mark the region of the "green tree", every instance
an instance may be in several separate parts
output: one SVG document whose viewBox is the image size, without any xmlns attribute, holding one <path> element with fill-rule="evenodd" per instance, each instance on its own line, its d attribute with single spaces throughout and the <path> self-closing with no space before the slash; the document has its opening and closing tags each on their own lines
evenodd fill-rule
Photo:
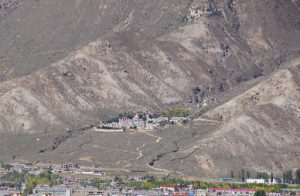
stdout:
<svg viewBox="0 0 300 196">
<path fill-rule="evenodd" d="M 266 196 L 266 194 L 264 190 L 257 190 L 254 195 L 255 196 Z"/>
<path fill-rule="evenodd" d="M 147 117 L 145 116 L 141 119 L 145 122 L 147 121 Z"/>
<path fill-rule="evenodd" d="M 207 189 L 209 187 L 207 183 L 206 182 L 202 182 L 201 185 L 202 190 L 203 189 Z"/>
<path fill-rule="evenodd" d="M 100 189 L 101 183 L 102 182 L 98 179 L 97 179 L 92 182 L 92 186 L 97 187 L 95 188 Z"/>
<path fill-rule="evenodd" d="M 114 179 L 114 181 L 118 183 L 122 182 L 122 178 L 118 176 L 115 176 Z"/>
<path fill-rule="evenodd" d="M 288 170 L 284 172 L 283 173 L 283 183 L 291 183 L 293 180 L 292 170 Z"/>
<path fill-rule="evenodd" d="M 143 178 L 149 182 L 154 182 L 156 180 L 154 176 L 149 175 L 145 175 L 147 176 L 143 176 L 145 177 Z"/>
<path fill-rule="evenodd" d="M 272 172 L 271 174 L 271 182 L 273 182 L 274 178 L 274 176 Z"/>
<path fill-rule="evenodd" d="M 283 173 L 283 183 L 287 183 L 287 174 L 285 170 Z"/>
<path fill-rule="evenodd" d="M 263 175 L 263 179 L 265 179 L 267 181 L 269 177 L 268 173 L 264 172 L 263 171 L 262 177 Z"/>
<path fill-rule="evenodd" d="M 170 109 L 166 111 L 163 113 L 165 117 L 187 117 L 189 114 L 188 110 L 180 108 L 175 108 L 177 109 Z"/>
<path fill-rule="evenodd" d="M 199 188 L 200 186 L 200 185 L 199 181 L 194 181 L 193 184 L 193 186 Z"/>
<path fill-rule="evenodd" d="M 12 166 L 12 165 L 1 162 L 0 163 L 0 168 L 5 168 L 3 169 L 9 170 Z"/>
<path fill-rule="evenodd" d="M 246 170 L 242 169 L 241 174 L 241 179 L 244 183 L 245 179 L 245 171 Z"/>
<path fill-rule="evenodd" d="M 257 172 L 257 177 L 255 178 L 260 179 L 262 178 L 262 176 L 261 172 Z"/>
<path fill-rule="evenodd" d="M 26 196 L 26 194 L 31 194 L 33 189 L 38 185 L 40 184 L 44 185 L 46 184 L 50 186 L 56 185 L 58 182 L 58 180 L 59 176 L 50 172 L 44 172 L 46 173 L 42 173 L 38 176 L 37 176 L 30 174 L 26 176 L 26 188 L 24 192 Z"/>
<path fill-rule="evenodd" d="M 300 169 L 297 169 L 296 172 L 296 183 L 299 184 L 300 184 Z"/>
<path fill-rule="evenodd" d="M 16 183 L 20 183 L 24 181 L 25 180 L 25 176 L 24 173 L 12 172 L 14 173 L 9 173 L 5 174 L 2 178 L 6 180 L 7 181 Z"/>
<path fill-rule="evenodd" d="M 275 178 L 277 183 L 281 184 L 283 181 L 282 182 L 281 178 Z"/>
<path fill-rule="evenodd" d="M 250 171 L 248 171 L 247 170 L 246 175 L 248 179 L 252 176 L 251 175 Z"/>
<path fill-rule="evenodd" d="M 287 183 L 291 183 L 293 180 L 292 170 L 288 170 L 286 174 L 287 175 L 286 179 L 287 177 Z"/>
<path fill-rule="evenodd" d="M 234 175 L 234 171 L 231 171 L 230 175 L 232 179 L 233 178 L 236 177 Z"/>
</svg>

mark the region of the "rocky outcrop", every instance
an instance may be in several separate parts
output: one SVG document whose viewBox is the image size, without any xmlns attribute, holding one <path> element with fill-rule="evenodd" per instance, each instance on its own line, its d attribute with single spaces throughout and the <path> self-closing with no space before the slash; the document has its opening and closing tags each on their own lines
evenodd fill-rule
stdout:
<svg viewBox="0 0 300 196">
<path fill-rule="evenodd" d="M 20 0 L 0 0 L 0 16 L 4 14 L 7 11 L 11 9 L 13 9 L 17 7 L 20 2 Z"/>
</svg>

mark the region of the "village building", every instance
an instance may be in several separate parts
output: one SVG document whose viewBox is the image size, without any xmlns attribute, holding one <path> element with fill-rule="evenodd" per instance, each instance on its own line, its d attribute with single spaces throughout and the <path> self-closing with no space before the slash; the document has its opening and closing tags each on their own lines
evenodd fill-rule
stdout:
<svg viewBox="0 0 300 196">
<path fill-rule="evenodd" d="M 184 186 L 170 185 L 162 185 L 164 186 L 160 186 L 160 189 L 164 192 L 169 192 L 167 191 L 172 192 L 179 191 L 188 190 L 188 186 Z"/>
<path fill-rule="evenodd" d="M 281 193 L 272 192 L 267 194 L 269 196 L 283 196 L 283 194 Z"/>
<path fill-rule="evenodd" d="M 250 183 L 263 184 L 265 183 L 265 179 L 246 179 L 246 183 L 249 183 L 250 185 Z"/>
<path fill-rule="evenodd" d="M 131 117 L 127 117 L 123 116 L 117 119 L 114 119 L 114 122 L 108 121 L 110 122 L 102 122 L 93 127 L 94 130 L 100 132 L 122 132 L 126 130 L 127 129 L 135 129 L 152 130 L 160 126 L 163 121 L 164 123 L 162 124 L 176 124 L 188 122 L 188 118 L 186 117 L 170 117 L 172 118 L 165 117 L 160 114 L 161 115 L 155 114 L 156 115 L 148 114 L 144 114 L 138 113 Z"/>
<path fill-rule="evenodd" d="M 15 188 L 5 187 L 0 187 L 0 196 L 9 196 L 7 195 L 12 196 L 21 196 L 21 193 L 16 190 Z"/>
<path fill-rule="evenodd" d="M 207 190 L 207 194 L 209 195 L 213 194 L 211 195 L 217 194 L 215 195 L 229 196 L 233 196 L 237 195 L 242 196 L 253 196 L 256 190 L 257 189 L 243 188 L 208 188 Z"/>
<path fill-rule="evenodd" d="M 32 196 L 44 196 L 48 195 L 55 196 L 71 196 L 71 190 L 68 188 L 64 186 L 60 185 L 61 186 L 56 186 L 52 187 L 44 185 L 40 185 L 33 189 L 33 191 Z"/>
<path fill-rule="evenodd" d="M 4 168 L 0 168 L 0 175 L 5 175 L 8 171 Z"/>
<path fill-rule="evenodd" d="M 74 164 L 72 163 L 66 163 L 61 165 L 61 169 L 64 171 L 72 171 L 76 168 Z"/>
<path fill-rule="evenodd" d="M 72 190 L 72 196 L 86 196 L 84 195 L 93 196 L 100 196 L 104 195 L 104 192 L 100 190 L 93 188 L 78 188 L 80 189 L 76 189 Z"/>
</svg>

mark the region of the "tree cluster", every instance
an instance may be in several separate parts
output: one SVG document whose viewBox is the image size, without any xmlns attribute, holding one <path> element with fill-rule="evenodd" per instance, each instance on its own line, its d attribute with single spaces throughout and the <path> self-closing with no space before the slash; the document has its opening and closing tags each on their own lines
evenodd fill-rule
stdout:
<svg viewBox="0 0 300 196">
<path fill-rule="evenodd" d="M 166 111 L 163 113 L 165 117 L 186 117 L 190 114 L 189 113 L 187 109 L 178 108 L 174 108 L 176 109 L 170 109 Z"/>
<path fill-rule="evenodd" d="M 41 173 L 41 174 L 37 176 L 30 174 L 26 175 L 26 188 L 24 191 L 25 194 L 31 194 L 33 189 L 38 185 L 42 184 L 52 186 L 58 184 L 58 182 L 59 176 L 50 172 L 44 172 L 46 173 Z"/>
<path fill-rule="evenodd" d="M 270 178 L 271 182 L 272 182 L 274 178 L 274 177 L 273 173 L 270 174 L 266 172 L 257 172 L 257 174 L 256 178 L 259 179 L 265 179 L 267 182 Z"/>
<path fill-rule="evenodd" d="M 284 172 L 283 173 L 283 183 L 292 183 L 293 181 L 293 175 L 292 170 L 288 170 Z"/>
</svg>

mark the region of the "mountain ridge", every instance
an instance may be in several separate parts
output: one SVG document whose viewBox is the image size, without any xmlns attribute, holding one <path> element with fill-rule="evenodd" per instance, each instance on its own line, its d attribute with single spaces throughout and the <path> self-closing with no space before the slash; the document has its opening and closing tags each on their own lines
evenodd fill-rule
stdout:
<svg viewBox="0 0 300 196">
<path fill-rule="evenodd" d="M 252 171 L 280 171 L 290 168 L 296 168 L 296 164 L 299 160 L 300 100 L 299 84 L 300 80 L 300 38 L 300 3 L 292 0 L 276 0 L 272 1 L 246 0 L 140 1 L 64 1 L 58 0 L 44 1 L 23 0 L 16 8 L 8 10 L 0 19 L 0 81 L 0 134 L 8 140 L 0 140 L 0 144 L 6 144 L 6 149 L 10 148 L 10 141 L 24 141 L 28 144 L 24 149 L 16 144 L 12 149 L 19 149 L 16 160 L 23 160 L 28 157 L 36 161 L 49 161 L 57 157 L 75 161 L 87 154 L 102 164 L 120 169 L 120 156 L 132 165 L 121 169 L 128 170 L 136 167 L 146 171 L 177 171 L 188 176 L 216 176 L 227 175 L 229 170 L 248 169 Z M 191 122 L 185 127 L 170 126 L 161 130 L 154 130 L 151 134 L 141 131 L 120 135 L 98 134 L 87 129 L 91 126 L 124 112 L 133 111 L 161 112 L 169 108 L 188 108 L 191 115 Z M 48 152 L 40 151 L 58 141 L 62 141 L 58 147 Z M 4 157 L 11 152 L 0 150 Z M 102 141 L 107 147 L 98 147 Z M 41 145 L 35 137 L 46 143 Z M 120 154 L 117 148 L 127 153 Z M 134 159 L 137 152 L 140 159 Z M 104 157 L 104 162 L 96 157 Z M 91 162 L 80 161 L 85 165 Z M 29 152 L 22 151 L 29 148 Z"/>
</svg>

